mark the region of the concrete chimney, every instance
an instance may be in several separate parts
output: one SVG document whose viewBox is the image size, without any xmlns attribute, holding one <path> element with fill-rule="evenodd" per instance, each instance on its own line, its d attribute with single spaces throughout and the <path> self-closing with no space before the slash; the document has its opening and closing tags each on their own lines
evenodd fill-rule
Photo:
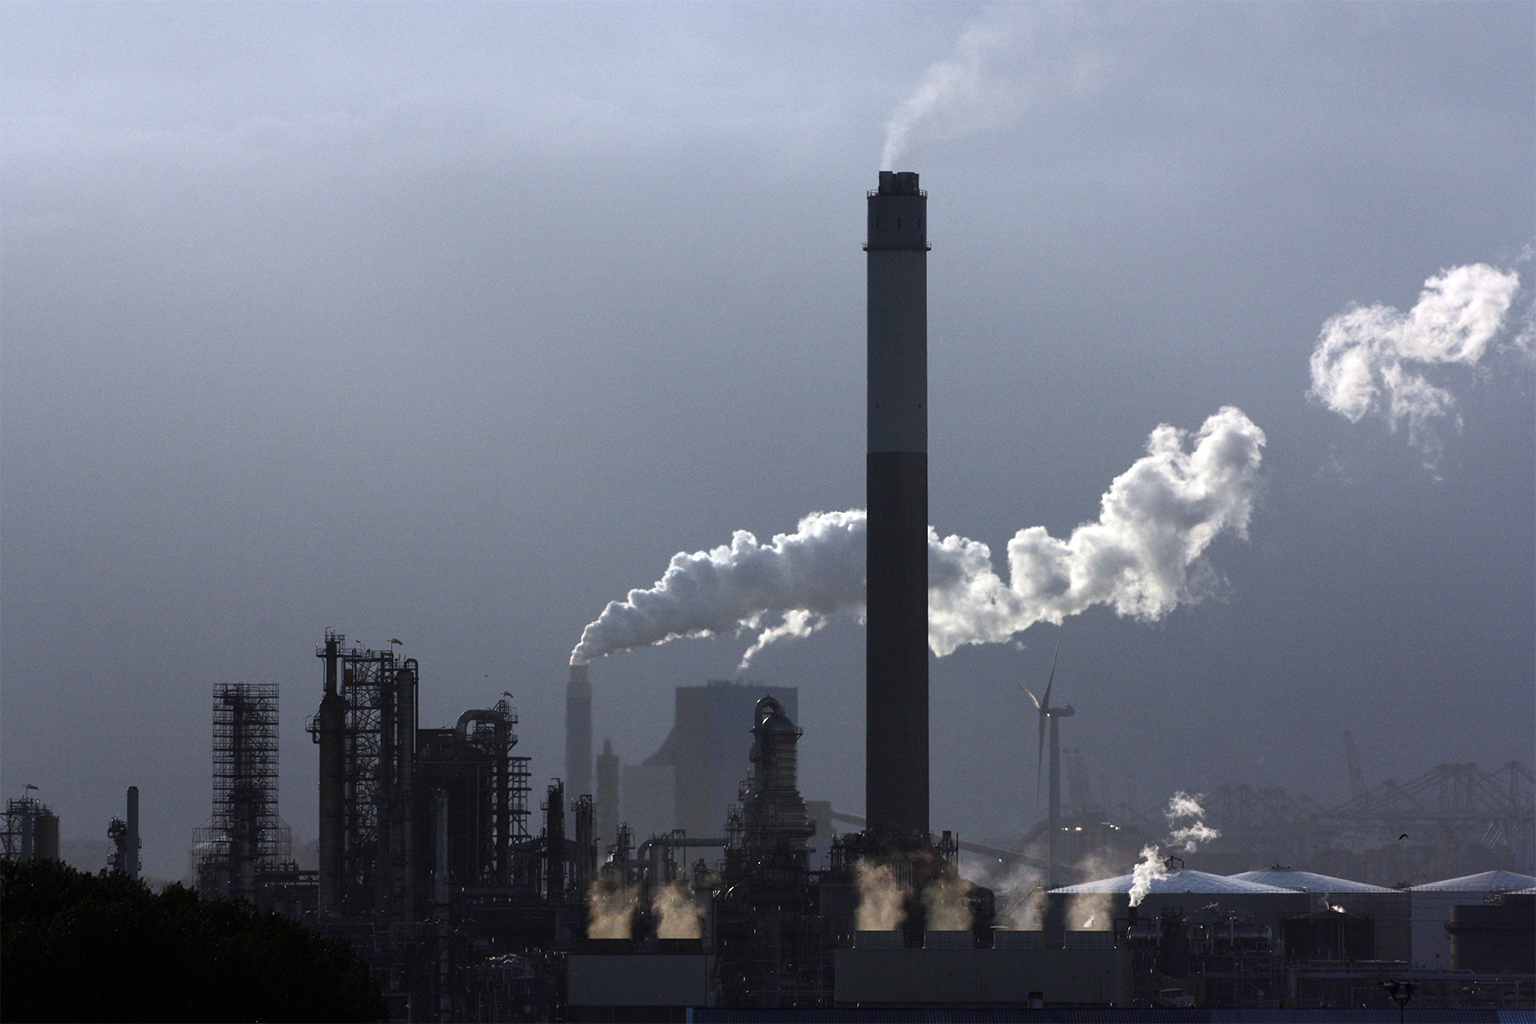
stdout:
<svg viewBox="0 0 1536 1024">
<path fill-rule="evenodd" d="M 596 757 L 595 826 L 600 842 L 611 843 L 616 840 L 619 817 L 620 785 L 620 758 L 612 749 L 612 741 L 610 737 L 604 741 L 602 753 Z"/>
<path fill-rule="evenodd" d="M 592 740 L 592 695 L 587 664 L 571 664 L 566 696 L 566 725 L 565 782 L 567 791 L 575 795 L 591 794 L 593 757 Z"/>
<path fill-rule="evenodd" d="M 126 832 L 123 871 L 129 878 L 138 879 L 141 872 L 140 841 L 139 790 L 137 786 L 129 786 L 126 793 Z"/>
<path fill-rule="evenodd" d="M 929 807 L 926 332 L 926 199 L 915 172 L 881 172 L 878 189 L 868 193 L 867 275 L 867 498 L 866 813 L 871 833 L 929 835 Z"/>
</svg>

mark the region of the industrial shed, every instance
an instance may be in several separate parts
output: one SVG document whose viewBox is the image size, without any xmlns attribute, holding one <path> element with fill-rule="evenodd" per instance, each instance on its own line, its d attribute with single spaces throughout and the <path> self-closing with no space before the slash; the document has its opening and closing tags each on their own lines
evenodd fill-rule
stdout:
<svg viewBox="0 0 1536 1024">
<path fill-rule="evenodd" d="M 1373 941 L 1370 950 L 1350 950 L 1350 955 L 1340 958 L 1409 961 L 1411 954 L 1411 935 L 1408 893 L 1404 890 L 1388 888 L 1303 870 L 1276 867 L 1267 870 L 1249 871 L 1230 876 L 1235 879 L 1281 887 L 1311 894 L 1313 899 L 1312 911 L 1332 912 L 1342 909 L 1344 916 L 1367 918 L 1372 922 Z M 1293 958 L 1288 941 L 1287 956 Z"/>
</svg>

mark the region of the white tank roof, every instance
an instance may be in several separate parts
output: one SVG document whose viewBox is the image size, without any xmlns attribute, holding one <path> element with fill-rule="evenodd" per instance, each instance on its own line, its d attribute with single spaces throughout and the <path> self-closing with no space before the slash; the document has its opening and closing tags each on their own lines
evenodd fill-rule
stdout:
<svg viewBox="0 0 1536 1024">
<path fill-rule="evenodd" d="M 1483 892 L 1520 890 L 1536 886 L 1536 877 L 1502 870 L 1494 870 L 1410 887 L 1412 892 Z"/>
<path fill-rule="evenodd" d="M 1296 890 L 1188 869 L 1169 871 L 1167 877 L 1153 880 L 1149 892 L 1153 894 L 1174 893 L 1218 894 L 1271 894 L 1292 893 Z M 1067 894 L 1088 893 L 1128 893 L 1134 884 L 1134 874 L 1127 874 L 1110 878 L 1057 888 L 1051 892 Z"/>
<path fill-rule="evenodd" d="M 1276 868 L 1272 869 L 1243 872 L 1228 877 L 1293 890 L 1317 893 L 1357 893 L 1368 892 L 1391 893 L 1400 891 L 1393 889 L 1307 871 Z"/>
</svg>

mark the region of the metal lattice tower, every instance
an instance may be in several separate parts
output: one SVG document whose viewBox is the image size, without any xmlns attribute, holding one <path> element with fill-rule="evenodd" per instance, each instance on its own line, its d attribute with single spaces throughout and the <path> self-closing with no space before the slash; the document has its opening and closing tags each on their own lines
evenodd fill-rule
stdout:
<svg viewBox="0 0 1536 1024">
<path fill-rule="evenodd" d="M 239 683 L 216 686 L 213 698 L 213 815 L 205 826 L 197 831 L 198 887 L 206 894 L 231 897 L 253 897 L 258 873 L 291 859 L 291 833 L 278 814 L 278 685 Z"/>
<path fill-rule="evenodd" d="M 35 798 L 24 797 L 8 799 L 3 821 L 0 825 L 0 851 L 7 860 L 58 859 L 58 819 L 50 809 Z"/>
<path fill-rule="evenodd" d="M 341 693 L 345 701 L 343 775 L 345 796 L 343 862 L 343 875 L 350 890 L 372 895 L 378 882 L 380 827 L 380 813 L 385 802 L 383 791 L 387 772 L 385 716 L 392 707 L 391 684 L 397 669 L 393 650 L 374 651 L 354 647 L 342 653 Z"/>
<path fill-rule="evenodd" d="M 526 756 L 511 756 L 510 752 L 519 740 L 514 727 L 520 722 L 517 713 L 506 700 L 500 700 L 491 709 L 507 723 L 505 746 L 495 747 L 492 730 L 485 729 L 483 723 L 476 723 L 476 732 L 471 734 L 471 738 L 507 761 L 507 809 L 505 815 L 498 813 L 495 824 L 498 835 L 505 833 L 507 843 L 516 843 L 530 838 L 527 821 L 529 816 L 528 799 L 530 791 L 530 758 Z"/>
</svg>

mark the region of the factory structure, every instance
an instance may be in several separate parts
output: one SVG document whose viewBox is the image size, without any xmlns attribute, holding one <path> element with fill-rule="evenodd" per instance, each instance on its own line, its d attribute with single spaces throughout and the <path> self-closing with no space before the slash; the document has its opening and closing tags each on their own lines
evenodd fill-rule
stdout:
<svg viewBox="0 0 1536 1024">
<path fill-rule="evenodd" d="M 1143 895 L 1135 873 L 1048 887 L 1051 860 L 962 842 L 953 834 L 870 828 L 841 833 L 799 791 L 795 690 L 718 681 L 677 688 L 675 724 L 659 751 L 672 817 L 645 831 L 632 827 L 619 760 L 609 744 L 594 758 L 596 798 L 553 781 L 532 807 L 529 760 L 516 754 L 518 717 L 506 701 L 463 712 L 452 726 L 422 727 L 418 713 L 423 672 L 416 660 L 352 645 L 330 630 L 315 651 L 321 662 L 319 712 L 308 721 L 320 767 L 319 868 L 301 871 L 288 857 L 287 832 L 276 806 L 275 689 L 241 684 L 216 688 L 214 704 L 214 815 L 198 834 L 199 885 L 209 896 L 238 896 L 350 941 L 369 963 L 395 1018 L 439 1020 L 718 1020 L 833 1008 L 853 1019 L 888 1019 L 891 1011 L 1099 1007 L 1099 1012 L 1204 1005 L 1248 1009 L 1391 1004 L 1383 980 L 1414 986 L 1416 1006 L 1529 1006 L 1536 877 L 1499 870 L 1411 888 L 1388 888 L 1283 865 L 1220 876 L 1165 857 Z M 1035 868 L 1038 884 L 991 889 L 961 876 L 964 852 Z M 1074 800 L 1047 816 L 1064 834 L 1055 851 L 1063 876 L 1080 877 L 1081 815 L 1104 812 Z M 736 792 L 716 808 L 721 773 L 737 777 Z"/>
<path fill-rule="evenodd" d="M 434 726 L 421 724 L 423 666 L 390 648 L 369 650 L 328 629 L 317 647 L 320 703 L 307 725 L 319 766 L 317 865 L 300 869 L 278 806 L 277 686 L 221 683 L 213 697 L 213 814 L 194 837 L 195 883 L 206 896 L 246 899 L 348 940 L 367 961 L 395 1020 L 757 1020 L 836 1008 L 840 1019 L 899 1019 L 898 1010 L 985 1014 L 1000 1009 L 1181 1007 L 1387 1006 L 1411 984 L 1415 1006 L 1536 1006 L 1534 876 L 1501 870 L 1413 888 L 1360 884 L 1256 847 L 1243 849 L 1220 875 L 1165 855 L 1122 877 L 1091 877 L 1090 856 L 1132 860 L 1158 827 L 1117 817 L 1092 799 L 1080 750 L 1060 748 L 1060 728 L 1074 708 L 1038 698 L 1041 758 L 1049 735 L 1050 796 L 1047 816 L 1011 850 L 969 843 L 930 820 L 927 613 L 927 198 L 913 172 L 882 172 L 867 201 L 867 549 L 866 814 L 860 818 L 804 798 L 798 783 L 799 706 L 797 688 L 718 680 L 676 689 L 674 724 L 659 750 L 626 766 L 608 738 L 595 751 L 589 666 L 573 663 L 565 680 L 564 775 L 534 794 L 530 759 L 517 753 L 519 716 L 506 699 Z M 57 817 L 30 797 L 8 804 L 3 841 L 8 858 L 57 857 Z M 1512 767 L 1498 845 L 1523 865 L 1532 855 L 1531 773 Z M 138 873 L 138 791 L 130 789 L 127 819 L 112 822 L 116 870 Z M 1011 869 L 1028 870 L 1031 883 L 1006 882 Z M 1063 770 L 1074 799 L 1063 803 Z"/>
<path fill-rule="evenodd" d="M 258 886 L 268 887 L 276 875 L 294 872 L 291 831 L 278 815 L 278 685 L 238 683 L 216 685 L 213 697 L 213 815 L 194 835 L 195 883 L 199 891 L 210 896 L 254 900 Z M 109 825 L 109 833 L 116 843 L 120 835 L 127 845 L 128 823 Z M 137 791 L 130 791 L 130 817 L 137 832 Z"/>
<path fill-rule="evenodd" d="M 798 721 L 798 689 L 791 687 L 711 680 L 704 685 L 676 687 L 674 723 L 659 749 L 639 763 L 620 767 L 612 797 L 605 796 L 603 784 L 598 786 L 597 803 L 600 819 L 622 808 L 622 819 L 635 833 L 645 835 L 680 829 L 695 836 L 719 834 L 727 812 L 736 804 L 742 773 L 742 723 L 751 723 L 759 698 L 771 696 L 790 719 Z M 599 835 L 608 842 L 616 835 L 610 828 L 599 827 Z M 614 771 L 599 761 L 599 779 L 602 783 L 604 771 Z"/>
<path fill-rule="evenodd" d="M 0 849 L 6 859 L 25 862 L 35 860 L 59 861 L 59 818 L 53 810 L 39 800 L 29 795 L 7 799 L 3 826 L 0 830 Z M 35 789 L 30 785 L 26 785 L 26 792 Z"/>
</svg>

